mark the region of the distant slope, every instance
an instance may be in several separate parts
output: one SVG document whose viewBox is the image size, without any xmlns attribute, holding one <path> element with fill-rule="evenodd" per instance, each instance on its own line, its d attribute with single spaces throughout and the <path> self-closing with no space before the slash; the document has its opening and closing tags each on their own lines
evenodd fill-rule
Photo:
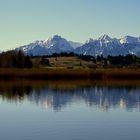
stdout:
<svg viewBox="0 0 140 140">
<path fill-rule="evenodd" d="M 27 45 L 22 46 L 16 49 L 16 50 L 20 50 L 29 55 L 37 56 L 38 54 L 39 56 L 46 55 L 52 55 L 54 53 L 69 52 L 74 52 L 74 49 L 80 46 L 80 44 L 75 42 L 70 41 L 70 42 L 60 36 L 56 35 L 51 38 L 50 38 L 47 40 L 36 41 Z"/>
<path fill-rule="evenodd" d="M 60 36 L 56 35 L 46 40 L 36 41 L 27 45 L 22 46 L 16 49 L 17 50 L 21 50 L 25 53 L 29 55 L 38 56 L 48 55 L 52 55 L 54 53 L 58 53 L 65 52 L 70 53 L 68 52 L 73 52 L 77 54 L 86 55 L 96 56 L 99 55 L 107 56 L 110 55 L 114 56 L 119 55 L 134 54 L 140 56 L 140 37 L 138 37 L 126 36 L 120 39 L 112 38 L 107 35 L 103 35 L 97 39 L 90 39 L 83 44 L 75 42 L 69 41 L 68 41 Z"/>
<path fill-rule="evenodd" d="M 112 38 L 107 35 L 103 35 L 98 39 L 91 39 L 88 41 L 82 46 L 75 49 L 75 53 L 80 54 L 95 56 L 100 55 L 106 56 L 110 55 L 113 56 L 122 55 L 131 54 L 140 55 L 140 38 L 130 37 L 132 36 L 126 36 L 120 39 Z"/>
</svg>

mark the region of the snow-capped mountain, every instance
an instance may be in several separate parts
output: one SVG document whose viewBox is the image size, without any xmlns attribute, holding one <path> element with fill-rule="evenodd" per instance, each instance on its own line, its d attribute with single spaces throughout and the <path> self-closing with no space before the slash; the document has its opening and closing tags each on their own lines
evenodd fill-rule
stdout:
<svg viewBox="0 0 140 140">
<path fill-rule="evenodd" d="M 126 36 L 122 38 L 121 37 L 120 42 L 122 44 L 127 44 L 140 43 L 140 38 L 130 36 Z"/>
<path fill-rule="evenodd" d="M 120 40 L 121 44 L 125 46 L 127 49 L 129 53 L 130 54 L 134 54 L 140 56 L 140 37 L 136 38 L 138 37 L 126 36 L 121 39 Z"/>
<path fill-rule="evenodd" d="M 123 55 L 132 54 L 139 55 L 140 57 L 140 37 L 138 37 L 126 36 L 120 39 L 114 38 L 112 38 L 107 35 L 103 35 L 97 39 L 92 39 L 92 38 L 86 41 L 84 44 L 72 42 L 73 41 L 68 41 L 60 36 L 56 35 L 46 40 L 36 41 L 27 45 L 17 48 L 16 50 L 21 50 L 26 53 L 26 54 L 35 56 L 40 55 L 38 56 L 46 55 L 50 55 L 54 53 L 58 53 L 65 52 L 70 53 L 68 52 L 73 52 L 77 54 L 88 55 L 94 56 L 101 55 L 106 56 L 110 55 L 112 56 Z"/>
<path fill-rule="evenodd" d="M 112 55 L 110 56 L 124 55 L 131 54 L 140 55 L 140 38 L 133 37 L 129 36 L 126 36 L 120 39 L 112 38 L 107 35 L 102 35 L 104 36 L 99 37 L 99 39 L 91 39 L 88 41 L 82 46 L 76 49 L 75 48 L 75 53 L 81 54 L 94 56 L 101 55 L 105 56 Z"/>
<path fill-rule="evenodd" d="M 114 56 L 119 55 L 124 55 L 128 53 L 124 46 L 122 45 L 121 44 L 117 39 L 109 37 L 108 35 L 104 35 L 100 37 L 98 38 L 100 39 L 91 39 L 82 46 L 76 49 L 75 52 L 76 53 L 80 54 L 89 55 L 95 56 L 100 55 L 106 56 L 110 55 Z"/>
<path fill-rule="evenodd" d="M 20 50 L 29 55 L 37 56 L 38 55 L 42 56 L 43 55 L 50 55 L 54 53 L 69 52 L 74 52 L 74 49 L 80 46 L 80 45 L 81 44 L 70 41 L 68 41 L 60 36 L 56 35 L 51 38 L 50 38 L 47 40 L 36 41 L 27 45 L 23 46 L 20 47 L 15 50 Z"/>
</svg>

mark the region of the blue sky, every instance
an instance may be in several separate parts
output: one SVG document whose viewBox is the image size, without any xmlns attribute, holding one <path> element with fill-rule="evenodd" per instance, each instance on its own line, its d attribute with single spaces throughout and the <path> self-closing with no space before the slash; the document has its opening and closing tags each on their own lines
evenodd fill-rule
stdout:
<svg viewBox="0 0 140 140">
<path fill-rule="evenodd" d="M 117 37 L 119 38 L 126 35 L 140 36 L 140 0 L 0 0 L 0 50 L 3 50 L 15 48 L 21 45 L 27 44 L 35 40 L 46 39 L 51 36 L 58 34 L 70 40 L 76 41 L 83 42 L 89 38 L 97 38 L 103 34 L 107 34 L 113 37 Z"/>
</svg>

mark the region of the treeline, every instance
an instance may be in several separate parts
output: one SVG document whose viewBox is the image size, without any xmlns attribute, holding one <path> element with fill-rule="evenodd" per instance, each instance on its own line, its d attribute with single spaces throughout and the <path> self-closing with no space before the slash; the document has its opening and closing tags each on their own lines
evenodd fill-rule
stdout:
<svg viewBox="0 0 140 140">
<path fill-rule="evenodd" d="M 52 57 L 56 57 L 56 61 L 57 59 L 57 57 L 76 57 L 74 56 L 81 58 L 79 59 L 87 61 L 91 61 L 95 64 L 99 64 L 103 66 L 103 67 L 106 66 L 110 65 L 118 67 L 120 67 L 132 65 L 139 66 L 140 64 L 140 57 L 133 55 L 129 54 L 125 56 L 120 55 L 118 56 L 112 56 L 104 57 L 103 55 L 94 57 L 95 56 L 85 55 L 79 55 L 72 52 L 68 53 L 63 52 L 65 53 L 61 53 L 59 54 L 55 53 L 51 55 L 47 56 L 42 56 L 43 59 L 42 60 L 45 58 L 46 59 Z M 40 58 L 40 56 L 33 56 L 35 57 L 31 56 L 33 57 L 31 58 L 38 57 Z M 43 60 L 42 62 L 44 62 Z M 48 61 L 47 63 L 49 63 Z"/>
<path fill-rule="evenodd" d="M 69 57 L 78 56 L 80 55 L 73 53 L 75 52 L 66 53 L 68 52 L 64 52 L 60 53 L 59 54 L 57 53 L 53 53 L 52 55 L 48 55 L 44 56 L 46 55 L 42 56 L 42 57 L 48 58 L 53 57 Z M 39 57 L 40 59 L 40 56 L 30 56 L 33 58 Z"/>
<path fill-rule="evenodd" d="M 73 52 L 69 53 L 59 53 L 61 54 L 54 53 L 53 55 L 49 56 L 29 56 L 25 55 L 22 51 L 17 51 L 13 50 L 5 52 L 4 52 L 0 54 L 0 68 L 32 68 L 33 66 L 32 60 L 35 64 L 34 60 L 35 61 L 41 60 L 39 61 L 38 65 L 42 64 L 40 65 L 50 66 L 49 57 L 56 57 L 56 61 L 57 61 L 57 57 L 78 57 L 82 60 L 89 61 L 92 61 L 95 67 L 96 64 L 98 68 L 99 65 L 103 67 L 109 66 L 120 67 L 126 66 L 125 67 L 132 65 L 135 66 L 140 66 L 140 57 L 133 55 L 129 55 L 131 54 L 124 56 L 120 56 L 122 55 L 117 56 L 113 56 L 103 57 L 102 55 L 100 56 L 95 57 L 93 56 L 82 55 L 74 54 Z M 40 58 L 38 59 L 32 59 L 36 57 Z M 80 63 L 81 67 L 82 65 L 82 61 Z"/>
<path fill-rule="evenodd" d="M 133 64 L 136 65 L 140 65 L 140 57 L 133 55 L 129 54 L 125 56 L 120 55 L 118 56 L 112 56 L 104 57 L 103 55 L 94 57 L 95 56 L 85 55 L 81 55 L 75 54 L 72 52 L 70 53 L 59 53 L 61 54 L 54 53 L 54 54 L 50 56 L 46 56 L 47 58 L 50 57 L 71 57 L 76 56 L 83 60 L 87 61 L 91 61 L 96 64 L 100 64 L 104 66 L 110 65 L 122 67 L 124 66 L 128 66 Z"/>
<path fill-rule="evenodd" d="M 33 65 L 31 60 L 30 56 L 25 55 L 22 51 L 16 51 L 12 50 L 10 51 L 4 52 L 0 54 L 0 68 L 32 68 Z"/>
<path fill-rule="evenodd" d="M 135 64 L 135 65 L 139 65 L 140 63 L 140 57 L 133 55 L 129 54 L 125 56 L 120 55 L 118 56 L 113 56 L 103 57 L 102 55 L 100 56 L 95 57 L 91 56 L 80 55 L 79 57 L 83 60 L 88 61 L 93 61 L 95 63 L 101 62 L 104 66 L 107 65 L 121 66 L 119 67 L 123 66 L 127 66 Z"/>
</svg>

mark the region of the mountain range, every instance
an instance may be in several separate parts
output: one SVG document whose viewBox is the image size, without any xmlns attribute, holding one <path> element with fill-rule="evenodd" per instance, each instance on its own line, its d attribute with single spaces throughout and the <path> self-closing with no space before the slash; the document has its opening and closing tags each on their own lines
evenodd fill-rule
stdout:
<svg viewBox="0 0 140 140">
<path fill-rule="evenodd" d="M 22 46 L 18 48 L 16 48 L 16 50 L 20 50 L 24 52 L 26 54 L 36 56 L 51 55 L 54 53 L 58 53 L 66 52 L 68 53 L 73 52 L 80 55 L 87 55 L 96 56 L 101 55 L 105 56 L 105 57 L 109 55 L 113 56 L 122 55 L 133 54 L 139 56 L 140 56 L 140 37 L 126 36 L 120 39 L 114 38 L 112 38 L 105 34 L 106 35 L 103 35 L 97 39 L 92 39 L 92 38 L 86 41 L 84 44 L 67 40 L 58 35 L 56 35 L 46 40 L 38 40 L 31 43 L 27 45 Z"/>
</svg>

